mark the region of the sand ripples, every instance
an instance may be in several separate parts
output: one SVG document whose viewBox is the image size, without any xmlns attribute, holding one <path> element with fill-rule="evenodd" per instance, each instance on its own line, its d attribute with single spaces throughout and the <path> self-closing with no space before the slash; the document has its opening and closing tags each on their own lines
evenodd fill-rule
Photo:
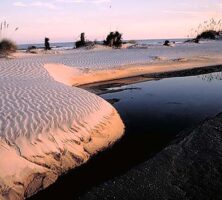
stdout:
<svg viewBox="0 0 222 200">
<path fill-rule="evenodd" d="M 70 59 L 70 55 L 66 55 L 63 60 L 59 57 L 46 55 L 48 56 L 37 56 L 8 60 L 0 60 L 0 155 L 1 159 L 0 164 L 0 199 L 19 199 L 30 195 L 54 182 L 60 174 L 87 161 L 91 155 L 108 146 L 122 136 L 123 132 L 123 124 L 113 107 L 100 98 L 81 89 L 67 86 L 54 80 L 49 74 L 43 66 L 47 62 L 60 63 L 65 63 Z M 8 158 L 11 162 L 6 162 Z M 86 60 L 85 65 L 88 65 Z"/>
</svg>

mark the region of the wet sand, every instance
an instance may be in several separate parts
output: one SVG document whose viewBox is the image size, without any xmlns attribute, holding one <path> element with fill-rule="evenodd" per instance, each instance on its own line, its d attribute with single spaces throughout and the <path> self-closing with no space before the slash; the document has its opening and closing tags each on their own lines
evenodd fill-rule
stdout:
<svg viewBox="0 0 222 200">
<path fill-rule="evenodd" d="M 200 67 L 188 69 L 179 70 L 167 72 L 159 72 L 146 74 L 135 76 L 114 80 L 99 82 L 84 85 L 80 85 L 79 87 L 99 95 L 106 93 L 113 92 L 108 90 L 108 88 L 116 87 L 120 87 L 126 85 L 143 82 L 147 81 L 158 80 L 164 78 L 177 77 L 194 76 L 216 72 L 221 72 L 222 70 L 222 65 L 216 65 L 214 66 Z"/>
<path fill-rule="evenodd" d="M 222 114 L 219 115 L 202 123 L 197 127 L 192 130 L 178 136 L 178 138 L 157 155 L 144 163 L 130 170 L 123 175 L 112 179 L 93 188 L 85 194 L 77 198 L 80 200 L 90 200 L 103 199 L 107 200 L 114 199 L 120 200 L 135 199 L 149 199 L 153 200 L 172 199 L 180 199 L 184 200 L 195 199 L 201 199 L 206 200 L 211 199 L 216 200 L 220 200 L 222 196 L 222 174 L 221 176 L 222 168 L 221 144 L 222 132 Z"/>
</svg>

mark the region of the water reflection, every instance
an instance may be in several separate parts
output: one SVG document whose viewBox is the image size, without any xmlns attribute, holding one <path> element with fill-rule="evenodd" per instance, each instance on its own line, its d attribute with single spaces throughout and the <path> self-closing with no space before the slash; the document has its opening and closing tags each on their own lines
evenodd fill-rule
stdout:
<svg viewBox="0 0 222 200">
<path fill-rule="evenodd" d="M 127 129 L 127 134 L 144 134 L 148 135 L 157 134 L 163 135 L 169 137 L 176 134 L 182 130 L 196 125 L 201 121 L 209 117 L 213 116 L 222 111 L 222 100 L 221 102 L 222 95 L 221 91 L 222 85 L 222 81 L 212 81 L 215 80 L 222 80 L 222 72 L 217 72 L 208 74 L 195 76 L 171 78 L 168 78 L 157 81 L 150 81 L 123 86 L 109 88 L 109 93 L 100 95 L 107 100 L 114 99 L 119 99 L 113 103 L 116 109 L 117 109 L 126 125 Z M 132 90 L 129 88 L 141 88 L 136 90 Z"/>
<path fill-rule="evenodd" d="M 222 72 L 196 76 L 164 79 L 157 81 L 149 81 L 125 86 L 115 85 L 115 88 L 103 89 L 107 93 L 100 96 L 111 102 L 121 115 L 126 127 L 126 134 L 121 140 L 110 149 L 99 154 L 88 163 L 68 174 L 67 176 L 60 178 L 58 182 L 46 190 L 37 194 L 33 199 L 76 199 L 79 194 L 83 193 L 94 186 L 124 173 L 134 166 L 147 160 L 159 152 L 172 141 L 179 132 L 189 129 L 197 125 L 202 121 L 217 114 L 222 111 L 222 94 L 221 90 L 222 86 L 222 81 L 212 81 L 222 79 Z"/>
<path fill-rule="evenodd" d="M 198 77 L 205 81 L 210 82 L 216 80 L 222 80 L 222 72 L 219 72 L 215 73 L 207 74 L 203 75 L 199 75 Z"/>
</svg>

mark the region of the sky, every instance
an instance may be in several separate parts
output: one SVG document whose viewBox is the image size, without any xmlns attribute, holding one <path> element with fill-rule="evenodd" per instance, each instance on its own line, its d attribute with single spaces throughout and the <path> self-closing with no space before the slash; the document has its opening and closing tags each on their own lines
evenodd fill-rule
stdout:
<svg viewBox="0 0 222 200">
<path fill-rule="evenodd" d="M 0 22 L 6 20 L 9 25 L 8 30 L 0 34 L 15 40 L 19 44 L 26 44 L 43 42 L 45 36 L 49 37 L 51 42 L 65 42 L 77 40 L 81 32 L 85 32 L 87 39 L 92 40 L 103 40 L 110 31 L 119 30 L 123 35 L 123 39 L 148 39 L 183 38 L 190 34 L 192 28 L 196 28 L 201 23 L 212 18 L 217 20 L 222 19 L 222 0 L 49 0 L 45 1 L 41 0 L 0 0 Z M 14 30 L 18 27 L 17 31 Z"/>
</svg>

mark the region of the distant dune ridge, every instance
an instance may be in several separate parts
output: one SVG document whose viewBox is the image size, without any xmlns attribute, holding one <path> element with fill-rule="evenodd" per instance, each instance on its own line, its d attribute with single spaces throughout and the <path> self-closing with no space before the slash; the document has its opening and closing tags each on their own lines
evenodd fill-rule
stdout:
<svg viewBox="0 0 222 200">
<path fill-rule="evenodd" d="M 56 82 L 49 74 L 43 66 L 44 60 L 44 56 L 37 59 L 23 58 L 7 60 L 5 59 L 0 60 L 0 111 L 1 109 L 0 121 L 0 199 L 22 199 L 30 196 L 52 184 L 61 174 L 82 164 L 88 160 L 91 156 L 111 145 L 123 135 L 124 130 L 124 126 L 116 110 L 109 104 L 102 99 L 81 89 L 71 87 L 60 82 Z"/>
</svg>

